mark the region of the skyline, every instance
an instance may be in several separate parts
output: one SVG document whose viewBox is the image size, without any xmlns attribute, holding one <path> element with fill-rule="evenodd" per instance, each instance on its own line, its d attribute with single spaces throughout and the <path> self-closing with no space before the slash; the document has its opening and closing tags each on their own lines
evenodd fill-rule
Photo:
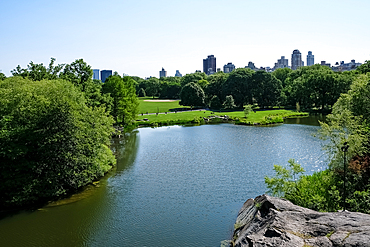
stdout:
<svg viewBox="0 0 370 247">
<path fill-rule="evenodd" d="M 282 55 L 288 58 L 290 63 L 292 51 L 296 49 L 300 51 L 305 62 L 308 51 L 312 51 L 315 56 L 315 63 L 322 61 L 333 64 L 340 61 L 348 62 L 354 59 L 361 64 L 370 59 L 370 49 L 367 44 L 370 39 L 367 11 L 370 7 L 370 1 L 360 0 L 351 2 L 343 1 L 319 1 L 299 2 L 287 0 L 278 2 L 270 0 L 261 2 L 247 1 L 234 1 L 231 6 L 222 1 L 203 0 L 199 1 L 150 1 L 144 0 L 139 2 L 123 1 L 74 1 L 50 2 L 42 0 L 30 2 L 21 0 L 17 5 L 8 0 L 0 2 L 0 8 L 4 10 L 0 18 L 0 69 L 7 76 L 11 75 L 10 71 L 19 65 L 25 69 L 30 61 L 47 65 L 52 57 L 56 58 L 56 63 L 71 63 L 75 60 L 81 58 L 94 69 L 110 70 L 144 78 L 157 75 L 162 66 L 168 72 L 168 76 L 174 76 L 177 69 L 184 75 L 203 68 L 203 59 L 212 54 L 217 58 L 217 69 L 230 62 L 237 67 L 246 67 L 251 60 L 257 67 L 272 67 Z"/>
</svg>

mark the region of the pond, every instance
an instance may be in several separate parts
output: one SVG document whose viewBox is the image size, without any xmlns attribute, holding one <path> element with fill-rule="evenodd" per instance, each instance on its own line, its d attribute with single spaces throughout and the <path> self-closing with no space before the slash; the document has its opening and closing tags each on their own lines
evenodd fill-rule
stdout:
<svg viewBox="0 0 370 247">
<path fill-rule="evenodd" d="M 156 128 L 141 128 L 122 138 L 113 140 L 113 147 L 116 151 L 118 163 L 116 168 L 97 184 L 70 198 L 49 205 L 33 212 L 23 212 L 0 219 L 0 241 L 3 246 L 191 246 L 220 246 L 223 241 L 231 238 L 237 213 L 245 201 L 267 192 L 263 177 L 273 175 L 273 164 L 285 165 L 289 159 L 293 158 L 305 168 L 307 175 L 327 167 L 327 157 L 322 150 L 323 141 L 311 135 L 317 131 L 318 126 L 299 124 L 285 124 L 269 127 L 238 126 L 231 124 L 219 124 L 188 127 L 175 126 Z"/>
</svg>

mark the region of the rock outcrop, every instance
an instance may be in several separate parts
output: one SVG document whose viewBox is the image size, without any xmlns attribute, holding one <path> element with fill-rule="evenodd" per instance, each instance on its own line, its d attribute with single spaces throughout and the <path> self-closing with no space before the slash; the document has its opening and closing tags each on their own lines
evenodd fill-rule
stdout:
<svg viewBox="0 0 370 247">
<path fill-rule="evenodd" d="M 246 201 L 239 213 L 235 225 L 234 238 L 231 246 L 244 247 L 274 246 L 299 247 L 320 246 L 324 247 L 339 246 L 347 247 L 352 246 L 370 246 L 370 215 L 354 212 L 344 212 L 322 213 L 297 206 L 287 200 L 268 196 L 269 195 L 263 195 Z"/>
</svg>

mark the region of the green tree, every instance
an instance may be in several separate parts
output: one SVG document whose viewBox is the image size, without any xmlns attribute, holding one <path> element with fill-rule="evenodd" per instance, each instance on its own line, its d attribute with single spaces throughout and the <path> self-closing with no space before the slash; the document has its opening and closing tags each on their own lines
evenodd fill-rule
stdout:
<svg viewBox="0 0 370 247">
<path fill-rule="evenodd" d="M 207 80 L 203 79 L 201 80 L 199 80 L 198 83 L 202 88 L 204 90 L 209 84 L 209 82 Z"/>
<path fill-rule="evenodd" d="M 207 75 L 205 73 L 201 72 L 194 72 L 196 73 L 188 74 L 187 74 L 181 78 L 181 86 L 183 87 L 189 83 L 191 82 L 196 83 L 197 83 L 201 80 L 207 80 Z"/>
<path fill-rule="evenodd" d="M 70 64 L 65 65 L 63 72 L 60 73 L 60 78 L 67 80 L 71 82 L 78 88 L 83 92 L 84 92 L 87 100 L 86 104 L 92 107 L 105 106 L 108 112 L 112 106 L 112 98 L 107 94 L 102 94 L 102 85 L 101 81 L 92 81 L 93 72 L 90 65 L 89 65 L 81 59 L 77 59 Z"/>
<path fill-rule="evenodd" d="M 5 74 L 4 73 L 0 73 L 0 81 L 7 79 L 6 78 Z"/>
<path fill-rule="evenodd" d="M 197 84 L 193 82 L 190 82 L 183 87 L 180 93 L 180 97 L 181 101 L 180 100 L 180 105 L 189 106 L 204 106 L 205 101 L 204 103 L 205 95 L 203 89 Z"/>
<path fill-rule="evenodd" d="M 179 82 L 169 81 L 162 81 L 160 87 L 160 96 L 161 98 L 174 99 L 178 99 L 181 90 L 181 86 Z"/>
<path fill-rule="evenodd" d="M 115 162 L 114 156 L 109 148 L 113 119 L 107 115 L 103 108 L 91 108 L 86 106 L 84 94 L 74 87 L 71 82 L 60 80 L 51 80 L 33 81 L 15 76 L 0 82 L 0 179 L 0 208 L 12 208 L 20 206 L 31 205 L 39 202 L 43 203 L 70 193 L 93 181 L 108 171 Z"/>
<path fill-rule="evenodd" d="M 299 177 L 299 176 L 305 172 L 303 168 L 297 163 L 296 163 L 294 159 L 290 159 L 288 162 L 288 168 L 286 168 L 280 165 L 274 165 L 274 170 L 276 174 L 275 176 L 270 178 L 270 177 L 265 176 L 265 182 L 270 193 L 275 196 L 283 196 L 287 193 L 291 193 L 295 188 L 295 182 Z"/>
<path fill-rule="evenodd" d="M 221 108 L 222 106 L 221 102 L 220 101 L 220 100 L 217 95 L 214 95 L 210 101 L 209 107 L 212 109 L 216 109 L 217 110 Z"/>
<path fill-rule="evenodd" d="M 27 69 L 22 69 L 19 64 L 15 69 L 11 71 L 14 77 L 15 76 L 21 76 L 24 78 L 28 78 L 35 81 L 39 81 L 45 79 L 57 79 L 59 76 L 60 72 L 63 68 L 65 64 L 59 64 L 55 66 L 54 65 L 56 59 L 52 57 L 48 67 L 47 68 L 42 64 L 44 63 L 36 64 L 32 61 L 27 65 Z"/>
<path fill-rule="evenodd" d="M 29 75 L 29 71 L 26 69 L 20 67 L 22 66 L 18 65 L 15 69 L 11 70 L 12 75 L 15 76 L 20 76 L 24 78 L 27 78 Z"/>
<path fill-rule="evenodd" d="M 228 95 L 232 95 L 234 99 L 235 103 L 237 107 L 243 107 L 244 103 L 253 104 L 253 97 L 252 92 L 253 88 L 252 77 L 255 72 L 253 70 L 246 68 L 238 68 L 230 73 L 226 81 L 223 85 L 222 91 L 224 96 Z"/>
<path fill-rule="evenodd" d="M 111 76 L 107 78 L 103 86 L 103 93 L 109 93 L 113 100 L 113 105 L 111 113 L 115 119 L 117 123 L 121 123 L 127 126 L 132 125 L 135 120 L 136 116 L 138 112 L 138 104 L 139 106 L 138 99 L 136 94 L 135 85 L 135 81 L 129 77 L 122 78 L 118 75 L 114 76 Z"/>
<path fill-rule="evenodd" d="M 285 82 L 289 75 L 292 71 L 290 68 L 279 68 L 272 72 L 272 76 L 273 75 L 282 82 L 282 85 L 284 89 L 286 85 L 286 83 Z"/>
<path fill-rule="evenodd" d="M 65 65 L 66 64 L 59 64 L 55 66 L 54 64 L 56 59 L 55 58 L 51 58 L 51 60 L 47 69 L 46 70 L 47 75 L 48 75 L 46 79 L 55 79 L 59 78 L 59 76 Z"/>
<path fill-rule="evenodd" d="M 370 72 L 370 60 L 366 60 L 364 64 L 361 65 L 355 70 L 363 74 L 365 74 L 369 72 Z"/>
<path fill-rule="evenodd" d="M 140 88 L 138 95 L 140 97 L 146 97 L 146 93 L 144 89 L 142 88 Z"/>
<path fill-rule="evenodd" d="M 286 80 L 287 84 L 287 93 L 288 101 L 291 105 L 295 105 L 297 101 L 301 107 L 306 109 L 317 108 L 323 110 L 329 109 L 336 101 L 339 98 L 340 94 L 348 91 L 352 78 L 349 74 L 336 73 L 326 66 L 316 65 L 307 67 L 303 67 L 289 74 L 289 76 Z"/>
<path fill-rule="evenodd" d="M 227 74 L 222 72 L 218 72 L 214 74 L 213 74 L 208 77 L 208 81 L 209 83 L 205 89 L 206 99 L 208 99 L 207 101 L 211 100 L 214 96 L 218 96 L 217 97 L 220 101 L 224 101 L 225 98 L 222 91 L 224 83 L 225 83 L 227 79 L 229 74 Z"/>
<path fill-rule="evenodd" d="M 223 108 L 226 109 L 232 109 L 236 107 L 235 103 L 234 102 L 233 96 L 232 95 L 228 95 L 227 97 L 226 95 L 226 98 L 223 104 Z"/>
<path fill-rule="evenodd" d="M 154 96 L 157 96 L 160 90 L 160 83 L 158 79 L 154 77 L 148 78 L 150 79 L 145 80 L 145 89 L 147 96 L 152 96 L 154 99 Z"/>
<path fill-rule="evenodd" d="M 247 117 L 253 109 L 253 106 L 249 104 L 245 106 L 244 105 L 244 110 L 243 110 L 245 117 L 246 119 Z"/>
<path fill-rule="evenodd" d="M 370 93 L 370 74 L 358 76 L 353 82 L 350 89 L 346 94 L 342 94 L 333 107 L 332 114 L 328 115 L 327 120 L 321 124 L 321 128 L 319 133 L 322 139 L 329 140 L 325 148 L 330 158 L 329 168 L 332 172 L 338 194 L 343 195 L 343 169 L 347 169 L 346 181 L 347 209 L 351 211 L 369 212 L 370 202 L 370 143 L 370 101 L 369 97 Z M 349 146 L 345 159 L 342 148 L 346 141 Z"/>
<path fill-rule="evenodd" d="M 257 103 L 263 108 L 267 106 L 276 106 L 281 99 L 282 90 L 282 86 L 281 81 L 277 79 L 274 75 L 265 71 L 260 70 L 253 74 L 252 78 L 253 84 L 253 96 Z"/>
<path fill-rule="evenodd" d="M 63 79 L 70 81 L 82 91 L 85 93 L 86 89 L 92 81 L 93 72 L 90 65 L 89 65 L 81 59 L 76 59 L 75 61 L 70 64 L 65 65 L 64 69 L 60 76 Z"/>
<path fill-rule="evenodd" d="M 349 144 L 348 157 L 361 156 L 366 155 L 369 151 L 370 133 L 369 129 L 370 125 L 370 101 L 369 97 L 370 93 L 370 75 L 362 75 L 355 79 L 348 93 L 342 94 L 333 107 L 332 114 L 327 116 L 327 121 L 321 123 L 321 128 L 319 133 L 321 138 L 331 140 L 325 147 L 325 148 L 330 156 L 331 163 L 330 164 L 331 168 L 342 167 L 343 163 L 343 153 L 340 149 L 345 141 Z"/>
</svg>

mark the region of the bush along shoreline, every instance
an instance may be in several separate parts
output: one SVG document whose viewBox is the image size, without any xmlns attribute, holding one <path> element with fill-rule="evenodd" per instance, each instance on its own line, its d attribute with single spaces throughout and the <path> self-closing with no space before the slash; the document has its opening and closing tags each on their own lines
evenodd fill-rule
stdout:
<svg viewBox="0 0 370 247">
<path fill-rule="evenodd" d="M 241 111 L 237 112 L 224 112 L 216 113 L 209 111 L 197 111 L 177 113 L 163 114 L 139 116 L 143 118 L 136 121 L 137 127 L 155 127 L 175 125 L 198 125 L 207 124 L 228 123 L 232 123 L 237 125 L 260 126 L 270 125 L 283 123 L 285 118 L 308 117 L 310 113 L 284 110 L 270 110 L 268 111 L 259 111 L 255 113 L 254 112 L 250 113 L 250 116 L 245 117 Z M 260 115 L 256 117 L 252 116 L 257 113 Z"/>
</svg>

